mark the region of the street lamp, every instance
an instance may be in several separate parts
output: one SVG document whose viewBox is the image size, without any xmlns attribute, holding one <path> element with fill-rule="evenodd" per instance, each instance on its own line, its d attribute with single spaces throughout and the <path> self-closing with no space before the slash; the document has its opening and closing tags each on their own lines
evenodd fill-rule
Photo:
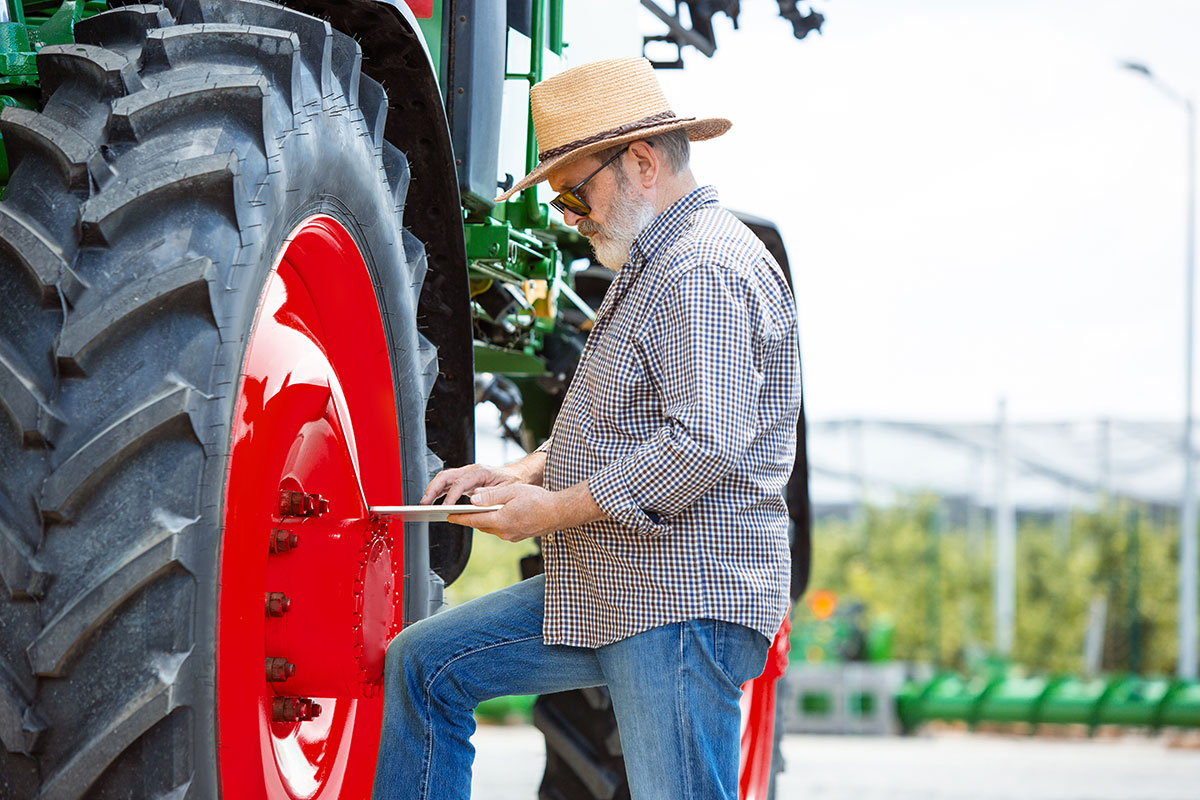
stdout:
<svg viewBox="0 0 1200 800">
<path fill-rule="evenodd" d="M 1179 642 L 1178 675 L 1184 678 L 1196 678 L 1198 673 L 1197 646 L 1197 567 L 1198 557 L 1197 502 L 1194 484 L 1192 427 L 1193 423 L 1192 389 L 1193 385 L 1195 242 L 1196 196 L 1195 106 L 1191 98 L 1177 91 L 1160 79 L 1144 64 L 1127 61 L 1121 63 L 1122 68 L 1141 74 L 1174 102 L 1182 106 L 1187 116 L 1187 196 L 1185 306 L 1186 312 L 1185 355 L 1184 483 L 1181 516 L 1180 541 L 1178 638 Z"/>
</svg>

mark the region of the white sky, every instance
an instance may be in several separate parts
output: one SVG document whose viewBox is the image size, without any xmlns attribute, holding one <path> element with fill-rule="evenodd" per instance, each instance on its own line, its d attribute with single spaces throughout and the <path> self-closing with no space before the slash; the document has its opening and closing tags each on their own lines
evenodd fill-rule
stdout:
<svg viewBox="0 0 1200 800">
<path fill-rule="evenodd" d="M 729 135 L 694 146 L 693 165 L 699 180 L 716 184 L 725 205 L 774 219 L 783 232 L 797 277 L 807 409 L 813 419 L 858 416 L 933 419 L 991 419 L 1002 396 L 1013 419 L 1118 417 L 1176 419 L 1182 416 L 1185 180 L 1185 113 L 1143 77 L 1118 68 L 1119 59 L 1140 60 L 1184 94 L 1200 93 L 1200 2 L 1087 0 L 816 0 L 827 19 L 823 35 L 796 41 L 773 0 L 743 0 L 739 32 L 718 14 L 716 57 L 685 50 L 686 70 L 658 72 L 673 107 L 680 114 L 728 116 L 735 124 Z M 623 3 L 568 4 L 566 26 L 571 64 L 610 54 L 579 31 Z M 642 11 L 639 34 L 658 31 L 655 20 Z"/>
</svg>

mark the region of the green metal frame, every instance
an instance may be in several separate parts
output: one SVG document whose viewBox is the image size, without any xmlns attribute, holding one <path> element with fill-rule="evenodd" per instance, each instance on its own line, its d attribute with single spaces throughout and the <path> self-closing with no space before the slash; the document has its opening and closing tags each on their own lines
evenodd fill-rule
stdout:
<svg viewBox="0 0 1200 800">
<path fill-rule="evenodd" d="M 39 108 L 38 76 L 36 60 L 37 52 L 45 45 L 70 43 L 74 41 L 74 26 L 80 20 L 107 9 L 107 4 L 101 0 L 82 2 L 74 0 L 4 0 L 0 10 L 7 18 L 0 22 L 0 106 L 15 106 L 32 109 Z M 0 140 L 0 192 L 7 186 L 9 171 L 6 150 Z"/>
<path fill-rule="evenodd" d="M 474 292 L 486 291 L 496 280 L 520 286 L 526 301 L 505 322 L 518 333 L 508 349 L 477 342 L 475 348 L 476 370 L 522 377 L 537 374 L 527 370 L 529 362 L 511 358 L 517 352 L 534 359 L 544 346 L 544 337 L 554 330 L 560 301 L 580 308 L 589 319 L 594 319 L 594 311 L 572 290 L 563 251 L 586 253 L 577 234 L 551 222 L 548 205 L 537 202 L 537 186 L 526 188 L 515 198 L 495 208 L 486 216 L 467 216 L 464 224 L 469 270 Z M 531 87 L 543 79 L 545 50 L 560 56 L 565 46 L 562 39 L 563 0 L 533 0 L 531 19 L 529 65 L 528 73 L 506 73 L 505 79 L 524 81 Z M 536 137 L 531 113 L 526 124 L 525 173 L 532 171 L 539 161 Z M 476 305 L 476 317 L 487 318 L 486 312 Z M 515 371 L 513 363 L 525 365 Z"/>
<path fill-rule="evenodd" d="M 914 682 L 905 686 L 896 697 L 898 715 L 905 730 L 910 732 L 929 720 L 963 721 L 973 728 L 982 723 L 1024 723 L 1034 727 L 1045 724 L 1070 724 L 1086 726 L 1092 733 L 1102 725 L 1132 726 L 1159 729 L 1166 727 L 1200 728 L 1200 682 L 1126 675 L 1091 679 L 1062 676 L 1039 676 L 999 671 L 991 674 L 968 677 L 952 673 L 942 673 L 925 682 Z"/>
</svg>

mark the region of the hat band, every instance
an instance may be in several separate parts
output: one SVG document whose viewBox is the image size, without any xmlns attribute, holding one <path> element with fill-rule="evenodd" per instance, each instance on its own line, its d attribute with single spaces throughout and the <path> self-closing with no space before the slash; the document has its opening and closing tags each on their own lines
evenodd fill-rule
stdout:
<svg viewBox="0 0 1200 800">
<path fill-rule="evenodd" d="M 539 153 L 539 161 L 544 162 L 575 149 L 617 136 L 622 135 L 655 125 L 667 120 L 676 119 L 673 111 L 667 110 L 618 127 L 603 131 Z M 694 117 L 678 118 L 682 122 L 693 121 Z"/>
</svg>

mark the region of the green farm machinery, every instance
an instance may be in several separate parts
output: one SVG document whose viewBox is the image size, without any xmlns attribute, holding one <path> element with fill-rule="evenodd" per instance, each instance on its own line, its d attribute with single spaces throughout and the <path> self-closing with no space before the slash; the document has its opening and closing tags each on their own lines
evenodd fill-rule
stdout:
<svg viewBox="0 0 1200 800">
<path fill-rule="evenodd" d="M 534 190 L 497 207 L 496 185 L 537 159 L 530 134 L 524 163 L 500 163 L 504 82 L 534 83 L 564 49 L 562 0 L 288 0 L 171 0 L 150 4 L 9 0 L 0 3 L 0 91 L 4 194 L 0 210 L 0 641 L 0 798 L 364 798 L 370 796 L 381 713 L 382 659 L 391 635 L 440 608 L 442 588 L 460 575 L 470 556 L 472 531 L 443 523 L 398 523 L 372 515 L 370 506 L 413 503 L 440 465 L 472 462 L 476 396 L 502 397 L 522 409 L 520 437 L 530 446 L 546 435 L 606 281 L 583 239 L 551 217 Z M 628 797 L 607 696 L 596 691 L 558 699 L 546 725 L 548 764 L 542 797 Z M 737 14 L 737 3 L 689 1 L 687 19 L 649 2 L 669 32 L 652 40 L 711 51 L 713 13 Z M 765 678 L 747 752 L 758 753 L 742 795 L 763 798 L 771 790 L 774 674 Z M 794 593 L 804 588 L 808 548 L 807 474 L 802 445 L 788 493 L 794 521 Z M 819 14 L 779 3 L 799 36 L 819 27 Z M 775 226 L 748 219 L 785 263 Z M 527 49 L 527 64 L 510 73 L 512 41 Z"/>
</svg>

